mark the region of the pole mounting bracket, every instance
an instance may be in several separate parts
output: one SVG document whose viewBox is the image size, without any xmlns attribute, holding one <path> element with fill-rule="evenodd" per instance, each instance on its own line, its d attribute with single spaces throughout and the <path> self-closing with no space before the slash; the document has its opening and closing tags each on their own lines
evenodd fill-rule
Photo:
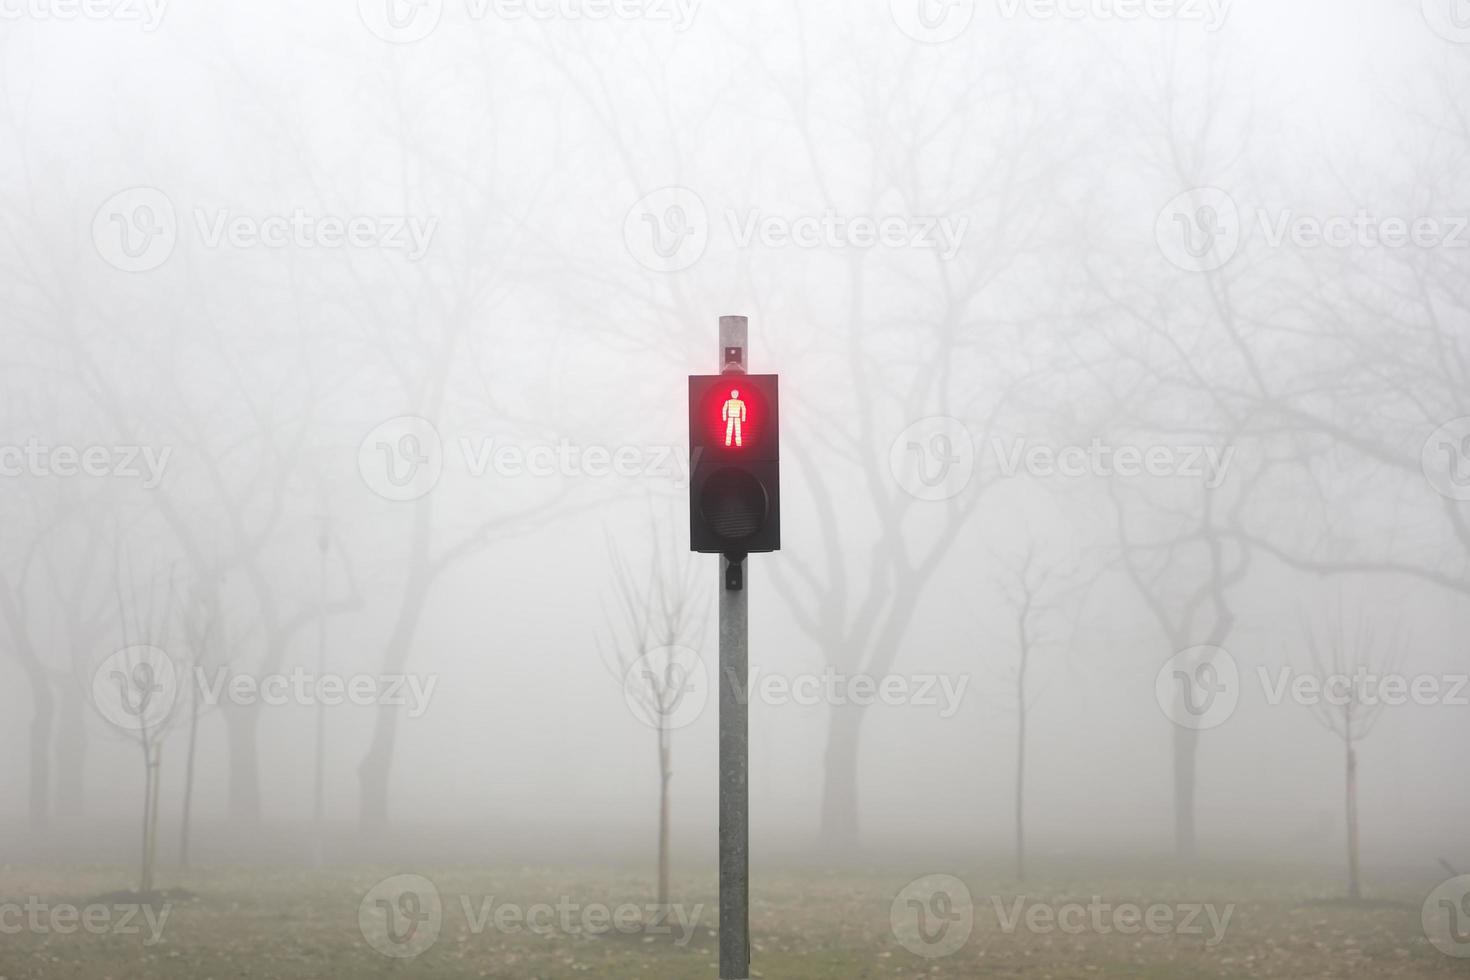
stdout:
<svg viewBox="0 0 1470 980">
<path fill-rule="evenodd" d="M 730 591 L 742 591 L 744 578 L 743 569 L 747 553 L 726 553 L 724 556 L 728 563 L 725 572 L 725 590 Z"/>
</svg>

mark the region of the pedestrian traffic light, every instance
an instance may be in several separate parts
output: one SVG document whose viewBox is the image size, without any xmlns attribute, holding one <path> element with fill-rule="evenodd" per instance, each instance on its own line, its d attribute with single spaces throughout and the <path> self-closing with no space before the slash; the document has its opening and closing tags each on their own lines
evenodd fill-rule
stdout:
<svg viewBox="0 0 1470 980">
<path fill-rule="evenodd" d="M 780 548 L 779 447 L 778 375 L 747 375 L 734 371 L 719 375 L 689 376 L 690 481 L 691 551 L 742 556 L 749 553 L 774 551 Z"/>
</svg>

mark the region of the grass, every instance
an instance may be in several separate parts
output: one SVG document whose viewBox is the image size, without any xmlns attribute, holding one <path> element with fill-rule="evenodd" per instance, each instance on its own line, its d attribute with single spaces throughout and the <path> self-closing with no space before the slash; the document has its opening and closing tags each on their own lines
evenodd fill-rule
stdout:
<svg viewBox="0 0 1470 980">
<path fill-rule="evenodd" d="M 891 926 L 890 908 L 910 875 L 786 871 L 759 874 L 752 893 L 753 977 L 858 980 L 865 978 L 1029 977 L 1063 980 L 1210 978 L 1470 978 L 1470 959 L 1447 958 L 1424 939 L 1419 912 L 1434 879 L 1376 883 L 1371 902 L 1336 901 L 1336 883 L 1272 870 L 1249 877 L 1238 871 L 1199 872 L 1180 880 L 1164 872 L 1117 874 L 1090 867 L 1075 879 L 1058 866 L 1025 887 L 977 872 L 962 876 L 974 899 L 974 927 L 968 941 L 950 956 L 927 959 L 904 947 Z M 29 928 L 21 919 L 24 907 L 116 902 L 128 875 L 119 868 L 0 867 L 0 980 L 74 978 L 221 980 L 228 978 L 472 978 L 644 980 L 717 978 L 716 911 L 711 881 L 676 881 L 686 916 L 698 917 L 687 943 L 645 931 L 571 935 L 554 922 L 545 933 L 495 925 L 493 909 L 563 904 L 575 922 L 586 905 L 645 907 L 650 899 L 646 878 L 607 869 L 469 868 L 412 869 L 432 879 L 442 900 L 441 930 L 433 944 L 414 958 L 389 958 L 372 947 L 359 924 L 359 906 L 373 885 L 405 868 L 352 867 L 313 872 L 298 869 L 223 867 L 160 875 L 169 893 L 152 911 L 156 922 L 167 907 L 159 942 L 149 942 L 150 923 L 140 914 L 131 935 Z M 1222 939 L 1211 943 L 1208 925 L 1198 934 L 1045 929 L 1004 928 L 1019 896 L 1023 910 L 1039 904 L 1043 918 L 1064 906 L 1160 905 L 1176 912 L 1204 902 L 1232 912 Z M 493 914 L 483 925 L 475 921 L 487 906 Z"/>
</svg>

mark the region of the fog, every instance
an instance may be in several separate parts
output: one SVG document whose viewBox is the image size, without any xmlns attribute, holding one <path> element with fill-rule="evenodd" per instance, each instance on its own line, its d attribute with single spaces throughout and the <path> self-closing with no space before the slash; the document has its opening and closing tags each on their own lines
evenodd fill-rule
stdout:
<svg viewBox="0 0 1470 980">
<path fill-rule="evenodd" d="M 0 1 L 0 470 L 0 865 L 118 867 L 117 884 L 139 887 L 139 834 L 154 814 L 159 880 L 191 853 L 194 864 L 425 867 L 436 862 L 614 867 L 653 877 L 665 774 L 674 868 L 713 883 L 716 856 L 718 555 L 690 553 L 688 375 L 720 372 L 719 317 L 749 317 L 749 371 L 781 375 L 781 550 L 749 557 L 752 892 L 766 870 L 877 868 L 904 878 L 1016 862 L 1018 765 L 1027 855 L 1044 862 L 1208 861 L 1230 868 L 1299 865 L 1346 889 L 1350 825 L 1367 879 L 1470 864 L 1466 631 L 1470 621 L 1470 38 L 1454 2 L 870 3 L 379 3 L 204 5 Z M 647 717 L 635 662 L 674 647 L 692 669 L 675 722 Z M 135 723 L 140 659 L 159 685 L 148 724 Z"/>
</svg>

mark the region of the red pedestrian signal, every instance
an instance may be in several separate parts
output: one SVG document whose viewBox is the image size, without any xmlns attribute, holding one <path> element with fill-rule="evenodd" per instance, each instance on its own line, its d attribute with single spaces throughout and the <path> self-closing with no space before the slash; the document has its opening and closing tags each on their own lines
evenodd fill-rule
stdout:
<svg viewBox="0 0 1470 980">
<path fill-rule="evenodd" d="M 738 388 L 731 388 L 730 397 L 724 404 L 722 408 L 722 420 L 725 424 L 725 435 L 724 444 L 727 448 L 733 445 L 739 447 L 743 446 L 743 431 L 748 415 L 745 402 L 739 398 L 740 393 Z"/>
<path fill-rule="evenodd" d="M 732 554 L 779 550 L 779 410 L 777 375 L 749 375 L 732 372 L 724 375 L 689 376 L 689 410 L 691 469 L 691 551 Z"/>
</svg>

